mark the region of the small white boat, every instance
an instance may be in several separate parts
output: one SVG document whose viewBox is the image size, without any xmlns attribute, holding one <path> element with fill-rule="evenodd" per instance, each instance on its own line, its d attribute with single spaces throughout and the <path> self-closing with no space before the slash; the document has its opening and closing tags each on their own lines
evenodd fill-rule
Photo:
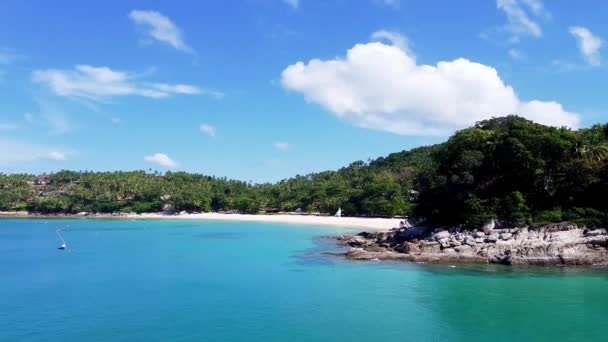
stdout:
<svg viewBox="0 0 608 342">
<path fill-rule="evenodd" d="M 63 250 L 67 249 L 67 245 L 65 241 L 60 233 L 60 232 L 62 228 L 56 230 L 57 235 L 58 235 L 62 242 L 60 246 L 58 248 L 59 250 Z"/>
</svg>

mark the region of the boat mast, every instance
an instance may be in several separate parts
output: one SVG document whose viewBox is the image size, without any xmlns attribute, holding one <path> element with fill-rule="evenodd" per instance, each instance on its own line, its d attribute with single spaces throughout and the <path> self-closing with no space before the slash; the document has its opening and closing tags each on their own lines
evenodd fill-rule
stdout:
<svg viewBox="0 0 608 342">
<path fill-rule="evenodd" d="M 64 228 L 59 228 L 61 229 L 57 229 L 56 232 L 59 237 L 60 238 L 62 242 L 62 246 L 66 246 L 66 242 L 65 241 L 60 233 L 60 231 Z"/>
</svg>

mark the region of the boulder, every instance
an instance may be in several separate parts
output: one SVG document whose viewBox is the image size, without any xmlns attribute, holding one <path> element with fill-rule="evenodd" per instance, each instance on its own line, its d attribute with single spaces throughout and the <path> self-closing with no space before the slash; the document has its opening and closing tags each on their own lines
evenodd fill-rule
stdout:
<svg viewBox="0 0 608 342">
<path fill-rule="evenodd" d="M 373 259 L 388 260 L 403 260 L 433 262 L 467 262 L 546 265 L 608 265 L 608 233 L 606 228 L 590 229 L 579 227 L 571 228 L 569 224 L 559 224 L 542 227 L 523 227 L 519 228 L 495 227 L 489 235 L 478 231 L 459 231 L 462 227 L 452 227 L 452 233 L 447 229 L 440 229 L 433 231 L 429 228 L 396 229 L 383 233 L 363 233 L 353 236 L 337 236 L 338 243 L 343 246 L 355 247 L 350 252 L 340 253 L 350 259 L 367 260 Z M 405 234 L 416 230 L 416 234 Z"/>
<path fill-rule="evenodd" d="M 351 237 L 347 240 L 347 244 L 353 247 L 365 246 L 370 244 L 370 242 L 362 236 L 356 235 Z"/>
<path fill-rule="evenodd" d="M 434 234 L 433 237 L 436 241 L 438 241 L 442 239 L 448 238 L 450 237 L 450 233 L 449 232 L 444 230 Z"/>
<path fill-rule="evenodd" d="M 510 233 L 501 233 L 499 237 L 501 238 L 499 239 L 505 240 L 509 240 L 512 236 L 512 234 Z"/>
<path fill-rule="evenodd" d="M 606 235 L 607 233 L 606 229 L 597 229 L 593 230 L 590 230 L 584 233 L 585 236 L 591 236 Z"/>
<path fill-rule="evenodd" d="M 419 238 L 427 234 L 428 230 L 426 227 L 411 227 L 413 228 L 408 228 L 399 230 L 396 236 L 399 239 L 407 240 Z"/>
<path fill-rule="evenodd" d="M 482 229 L 486 234 L 490 234 L 495 227 L 496 225 L 494 219 L 493 219 L 489 221 L 491 222 L 486 223 L 482 228 Z"/>
<path fill-rule="evenodd" d="M 454 248 L 455 251 L 461 253 L 472 252 L 473 250 L 473 248 L 471 246 L 467 245 L 461 245 L 463 246 L 458 246 Z"/>
<path fill-rule="evenodd" d="M 487 242 L 494 243 L 498 240 L 498 235 L 496 234 L 490 234 L 486 239 L 485 241 Z"/>
</svg>

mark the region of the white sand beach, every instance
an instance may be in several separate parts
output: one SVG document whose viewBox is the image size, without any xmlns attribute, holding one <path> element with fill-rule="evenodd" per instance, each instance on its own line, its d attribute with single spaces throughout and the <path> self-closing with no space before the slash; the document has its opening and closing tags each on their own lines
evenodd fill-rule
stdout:
<svg viewBox="0 0 608 342">
<path fill-rule="evenodd" d="M 109 214 L 42 215 L 31 214 L 24 211 L 18 212 L 0 212 L 0 218 L 79 218 L 84 219 L 88 218 L 115 219 L 155 219 L 178 220 L 203 220 L 257 222 L 266 222 L 281 223 L 301 225 L 311 225 L 361 229 L 379 231 L 384 231 L 398 226 L 401 219 L 395 218 L 374 218 L 319 216 L 280 214 L 272 215 L 223 214 L 225 213 L 207 213 L 187 214 L 165 215 L 160 213 L 128 214 L 113 215 Z"/>
<path fill-rule="evenodd" d="M 289 224 L 310 225 L 327 226 L 349 228 L 357 228 L 369 230 L 382 231 L 391 229 L 399 226 L 400 219 L 386 218 L 337 217 L 329 216 L 286 215 L 288 214 L 266 215 L 228 214 L 218 213 L 182 214 L 176 215 L 167 215 L 152 213 L 146 214 L 130 214 L 126 217 L 141 219 L 180 219 L 203 220 L 228 221 L 263 222 L 284 223 Z"/>
</svg>

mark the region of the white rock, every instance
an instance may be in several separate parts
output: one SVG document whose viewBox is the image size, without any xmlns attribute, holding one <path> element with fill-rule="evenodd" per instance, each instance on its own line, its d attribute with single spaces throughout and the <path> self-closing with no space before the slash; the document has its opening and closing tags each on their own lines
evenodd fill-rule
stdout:
<svg viewBox="0 0 608 342">
<path fill-rule="evenodd" d="M 486 238 L 487 243 L 488 242 L 496 242 L 498 239 L 498 235 L 494 234 L 492 234 L 490 235 Z"/>
<path fill-rule="evenodd" d="M 444 230 L 445 231 L 441 231 L 435 234 L 434 234 L 433 238 L 437 241 L 441 240 L 442 239 L 448 238 L 450 237 L 450 233 L 449 232 Z"/>
<path fill-rule="evenodd" d="M 594 229 L 596 230 L 591 230 L 586 232 L 584 235 L 587 236 L 592 236 L 605 235 L 607 234 L 606 229 Z"/>
<path fill-rule="evenodd" d="M 511 238 L 512 236 L 512 234 L 510 233 L 501 233 L 500 235 L 500 239 L 505 240 L 507 240 Z"/>
<path fill-rule="evenodd" d="M 493 218 L 492 220 L 483 226 L 482 230 L 487 234 L 489 234 L 495 227 L 495 222 Z"/>
</svg>

